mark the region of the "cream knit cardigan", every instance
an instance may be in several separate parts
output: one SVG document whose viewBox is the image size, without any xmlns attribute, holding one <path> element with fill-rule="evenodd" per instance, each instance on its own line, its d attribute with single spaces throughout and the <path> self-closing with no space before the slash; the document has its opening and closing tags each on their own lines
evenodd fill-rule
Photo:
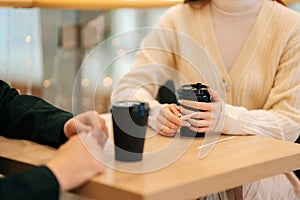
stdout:
<svg viewBox="0 0 300 200">
<path fill-rule="evenodd" d="M 151 107 L 150 120 L 151 127 L 155 128 L 155 114 L 161 105 L 155 100 L 159 86 L 163 84 L 168 80 L 173 80 L 177 89 L 181 84 L 188 83 L 203 82 L 218 91 L 224 102 L 223 112 L 220 116 L 220 123 L 218 127 L 223 134 L 234 134 L 242 135 L 253 134 L 290 141 L 294 141 L 298 138 L 300 129 L 300 14 L 273 1 L 264 1 L 251 30 L 230 72 L 226 70 L 216 44 L 210 10 L 210 5 L 194 7 L 185 4 L 172 7 L 161 17 L 156 26 L 143 40 L 140 50 L 137 54 L 133 65 L 129 73 L 123 76 L 112 93 L 112 101 L 132 99 L 149 102 Z"/>
</svg>

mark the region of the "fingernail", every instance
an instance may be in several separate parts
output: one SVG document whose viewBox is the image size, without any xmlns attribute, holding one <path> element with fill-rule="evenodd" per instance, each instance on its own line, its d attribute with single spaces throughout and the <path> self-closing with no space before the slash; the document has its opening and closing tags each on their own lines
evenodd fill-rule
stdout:
<svg viewBox="0 0 300 200">
<path fill-rule="evenodd" d="M 88 132 L 87 137 L 90 138 L 93 136 L 93 132 L 89 131 L 91 132 Z"/>
<path fill-rule="evenodd" d="M 192 125 L 190 123 L 186 122 L 185 121 L 184 126 L 190 127 Z"/>
<path fill-rule="evenodd" d="M 182 117 L 182 114 L 180 113 L 177 114 L 178 117 Z"/>
</svg>

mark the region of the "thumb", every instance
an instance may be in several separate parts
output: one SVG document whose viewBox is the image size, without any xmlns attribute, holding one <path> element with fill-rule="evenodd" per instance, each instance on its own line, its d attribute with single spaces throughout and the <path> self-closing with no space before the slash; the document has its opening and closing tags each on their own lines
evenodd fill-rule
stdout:
<svg viewBox="0 0 300 200">
<path fill-rule="evenodd" d="M 65 135 L 69 138 L 74 135 L 81 132 L 89 132 L 91 129 L 91 127 L 82 123 L 79 122 L 81 121 L 76 121 L 73 119 L 72 119 L 68 121 L 67 122 L 65 125 L 64 129 Z"/>
<path fill-rule="evenodd" d="M 220 99 L 219 95 L 217 91 L 211 88 L 209 88 L 208 91 L 211 97 L 212 102 L 216 102 L 220 101 Z"/>
</svg>

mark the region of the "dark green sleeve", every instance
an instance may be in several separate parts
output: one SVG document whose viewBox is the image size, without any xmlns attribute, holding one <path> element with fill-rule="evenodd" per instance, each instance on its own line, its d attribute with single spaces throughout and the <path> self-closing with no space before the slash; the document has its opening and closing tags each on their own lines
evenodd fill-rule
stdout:
<svg viewBox="0 0 300 200">
<path fill-rule="evenodd" d="M 39 143 L 48 145 L 53 147 L 57 147 L 66 141 L 67 139 L 64 134 L 63 129 L 65 122 L 69 119 L 73 117 L 71 113 L 64 111 L 53 106 L 42 99 L 34 96 L 26 95 L 19 95 L 15 89 L 11 88 L 4 82 L 0 80 L 0 135 L 7 137 L 21 139 L 27 139 Z"/>
<path fill-rule="evenodd" d="M 44 166 L 37 167 L 12 175 L 8 176 L 0 181 L 0 199 L 3 200 L 42 200 L 40 199 L 47 200 L 55 200 L 59 198 L 59 185 L 56 178 L 50 170 Z"/>
</svg>

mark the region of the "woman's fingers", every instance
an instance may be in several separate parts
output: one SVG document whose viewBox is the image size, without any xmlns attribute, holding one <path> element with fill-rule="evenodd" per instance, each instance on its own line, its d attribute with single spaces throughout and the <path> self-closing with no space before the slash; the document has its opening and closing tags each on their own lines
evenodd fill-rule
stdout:
<svg viewBox="0 0 300 200">
<path fill-rule="evenodd" d="M 161 135 L 169 137 L 174 137 L 176 135 L 177 131 L 178 130 L 170 129 L 169 127 L 162 125 L 161 128 L 158 133 Z"/>
<path fill-rule="evenodd" d="M 161 108 L 160 113 L 160 114 L 157 119 L 158 126 L 159 130 L 159 134 L 170 137 L 175 136 L 175 135 L 182 124 L 182 121 L 179 116 L 180 112 L 176 104 L 170 104 Z"/>
<path fill-rule="evenodd" d="M 181 100 L 180 103 L 181 106 L 179 108 L 181 113 L 184 114 L 189 114 L 193 112 L 196 112 L 190 109 L 186 109 L 188 108 L 191 108 L 195 110 L 204 111 L 208 111 L 212 110 L 213 104 L 211 103 L 204 102 L 200 102 L 185 100 Z"/>
<path fill-rule="evenodd" d="M 179 128 L 180 128 L 180 126 L 175 124 L 171 122 L 166 118 L 161 115 L 162 116 L 159 116 L 157 120 L 158 120 L 159 128 L 159 133 L 166 136 L 174 136 Z"/>
<path fill-rule="evenodd" d="M 179 108 L 180 107 L 175 104 L 172 104 L 169 106 L 170 110 L 174 115 L 179 117 L 181 114 Z"/>
<path fill-rule="evenodd" d="M 217 92 L 209 88 L 209 92 L 212 98 L 212 102 L 201 102 L 185 100 L 181 100 L 180 103 L 180 112 L 184 115 L 182 116 L 194 114 L 192 116 L 185 120 L 192 126 L 189 126 L 189 129 L 194 131 L 201 132 L 205 132 L 211 130 L 213 130 L 217 125 L 217 123 L 222 111 L 222 103 L 220 98 L 219 97 Z"/>
<path fill-rule="evenodd" d="M 179 116 L 180 112 L 178 109 L 177 105 L 175 104 L 171 104 L 166 106 L 161 109 L 161 115 L 166 119 L 168 120 L 165 122 L 169 122 L 175 125 L 180 126 L 181 124 L 181 120 Z"/>
<path fill-rule="evenodd" d="M 195 132 L 201 133 L 204 132 L 208 132 L 210 129 L 207 127 L 197 127 L 192 126 L 188 127 L 189 129 Z"/>
<path fill-rule="evenodd" d="M 190 126 L 197 127 L 209 127 L 210 125 L 210 120 L 195 119 L 189 119 L 188 122 L 192 125 Z"/>
<path fill-rule="evenodd" d="M 183 113 L 189 113 L 187 114 L 183 114 L 183 116 L 184 116 L 188 115 L 193 114 L 192 116 L 187 118 L 186 121 L 189 121 L 189 119 L 205 119 L 209 120 L 212 119 L 213 115 L 212 117 L 212 112 L 208 112 L 200 111 L 197 112 L 193 111 L 188 111 Z M 188 109 L 183 109 L 186 110 Z"/>
</svg>

